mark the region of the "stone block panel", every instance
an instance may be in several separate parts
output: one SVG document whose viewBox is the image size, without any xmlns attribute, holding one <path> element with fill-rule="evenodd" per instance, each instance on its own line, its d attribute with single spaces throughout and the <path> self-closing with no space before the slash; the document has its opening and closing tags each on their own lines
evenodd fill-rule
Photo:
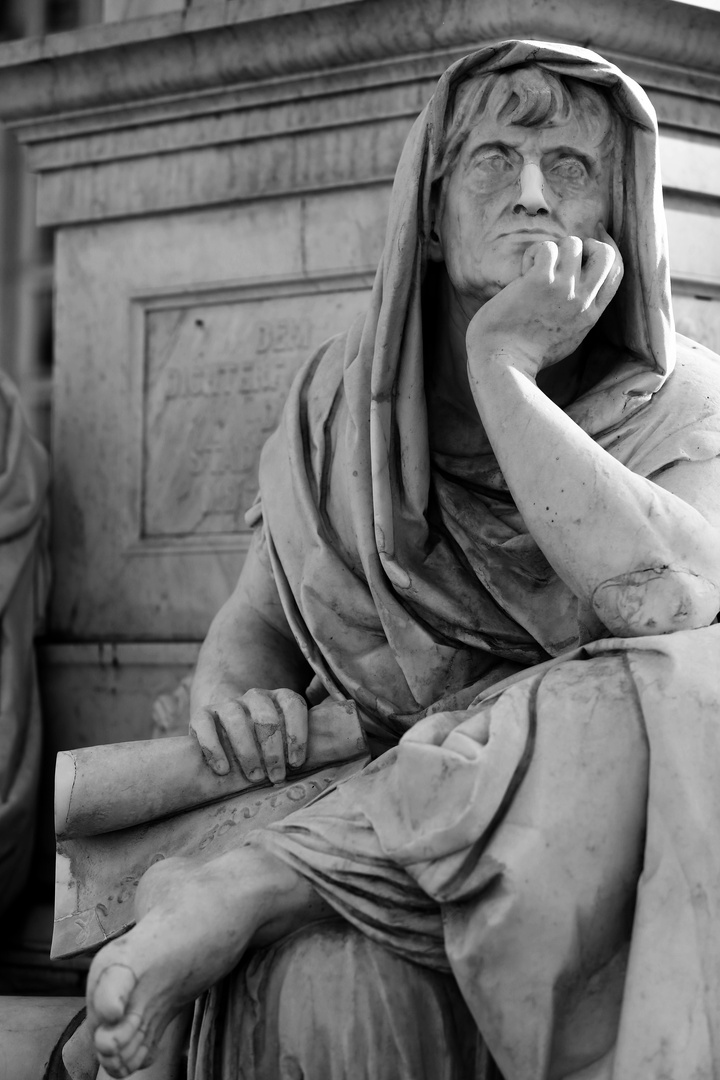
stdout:
<svg viewBox="0 0 720 1080">
<path fill-rule="evenodd" d="M 54 392 L 53 554 L 55 570 L 49 632 L 61 641 L 201 640 L 212 617 L 234 587 L 249 541 L 243 515 L 255 496 L 259 451 L 278 420 L 292 377 L 312 351 L 365 310 L 384 231 L 389 190 L 364 187 L 300 198 L 276 199 L 190 214 L 167 215 L 62 230 L 57 242 L 56 357 Z"/>
<path fill-rule="evenodd" d="M 138 300 L 141 355 L 134 360 L 140 367 L 142 433 L 134 480 L 139 492 L 133 549 L 154 549 L 165 545 L 206 546 L 216 540 L 230 542 L 247 531 L 244 518 L 256 495 L 259 458 L 263 445 L 276 426 L 294 376 L 315 347 L 351 322 L 366 307 L 365 277 L 349 276 L 251 286 L 219 293 Z"/>
<path fill-rule="evenodd" d="M 715 297 L 705 296 L 673 295 L 673 305 L 677 331 L 699 342 L 720 355 L 720 289 Z"/>
<path fill-rule="evenodd" d="M 703 293 L 706 288 L 717 289 L 720 285 L 720 219 L 715 203 L 705 203 L 669 193 L 665 201 L 670 253 L 670 263 L 673 279 L 696 284 Z"/>
</svg>

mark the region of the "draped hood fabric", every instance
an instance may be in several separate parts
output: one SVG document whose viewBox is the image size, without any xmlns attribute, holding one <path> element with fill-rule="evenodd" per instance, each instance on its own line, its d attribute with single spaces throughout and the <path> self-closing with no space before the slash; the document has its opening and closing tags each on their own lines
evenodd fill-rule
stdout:
<svg viewBox="0 0 720 1080">
<path fill-rule="evenodd" d="M 432 358 L 423 352 L 423 325 L 434 313 L 426 260 L 432 189 L 441 168 L 444 135 L 462 85 L 477 76 L 530 64 L 589 83 L 603 93 L 623 123 L 622 180 L 616 166 L 611 227 L 625 264 L 624 282 L 611 306 L 612 325 L 593 347 L 607 374 L 565 410 L 589 434 L 629 468 L 649 478 L 678 461 L 704 460 L 720 454 L 720 376 L 717 358 L 675 335 L 670 302 L 667 246 L 657 163 L 657 127 L 653 109 L 641 87 L 593 52 L 568 46 L 511 40 L 481 49 L 449 67 L 408 137 L 395 177 L 384 250 L 366 317 L 316 352 L 296 378 L 279 429 L 264 448 L 260 470 L 260 501 L 248 520 L 262 520 L 272 568 L 288 620 L 313 668 L 331 695 L 355 698 L 368 719 L 369 730 L 396 738 L 433 708 L 466 706 L 478 690 L 511 673 L 607 634 L 591 609 L 583 606 L 547 563 L 515 509 L 488 441 L 481 438 L 469 459 L 435 453 L 429 433 L 425 371 Z"/>
<path fill-rule="evenodd" d="M 0 370 L 0 909 L 4 909 L 16 898 L 25 881 L 31 857 L 40 761 L 41 721 L 33 642 L 36 630 L 43 613 L 49 584 L 49 563 L 47 553 L 47 493 L 50 473 L 47 455 L 28 429 L 17 389 Z"/>
</svg>

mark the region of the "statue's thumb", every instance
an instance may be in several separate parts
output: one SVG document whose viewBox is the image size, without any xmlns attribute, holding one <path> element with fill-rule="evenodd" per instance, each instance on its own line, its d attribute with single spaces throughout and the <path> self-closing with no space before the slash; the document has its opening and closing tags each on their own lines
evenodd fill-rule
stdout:
<svg viewBox="0 0 720 1080">
<path fill-rule="evenodd" d="M 521 276 L 526 275 L 534 265 L 537 248 L 535 244 L 532 244 L 524 251 L 521 266 Z"/>
</svg>

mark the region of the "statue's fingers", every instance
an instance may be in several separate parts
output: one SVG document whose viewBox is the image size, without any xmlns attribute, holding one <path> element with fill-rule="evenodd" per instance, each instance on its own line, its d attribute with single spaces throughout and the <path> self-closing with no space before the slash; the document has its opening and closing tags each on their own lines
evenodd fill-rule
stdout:
<svg viewBox="0 0 720 1080">
<path fill-rule="evenodd" d="M 586 256 L 582 277 L 586 292 L 586 301 L 587 305 L 597 302 L 600 292 L 606 284 L 614 283 L 608 302 L 619 284 L 622 276 L 622 260 L 615 245 L 593 239 L 589 239 L 584 242 L 584 248 Z"/>
<path fill-rule="evenodd" d="M 609 271 L 619 254 L 615 245 L 610 243 L 592 238 L 588 238 L 583 242 L 584 264 L 585 271 L 597 274 L 605 274 Z"/>
<path fill-rule="evenodd" d="M 554 280 L 556 266 L 559 254 L 558 245 L 551 241 L 539 241 L 529 246 L 523 256 L 522 273 L 531 273 L 549 281 Z"/>
<path fill-rule="evenodd" d="M 584 246 L 581 237 L 570 235 L 561 239 L 557 245 L 558 254 L 556 268 L 556 276 L 560 275 L 571 278 L 579 276 L 582 264 Z"/>
<path fill-rule="evenodd" d="M 305 699 L 299 694 L 287 688 L 282 688 L 275 691 L 272 696 L 284 720 L 287 749 L 287 759 L 290 766 L 297 768 L 305 761 L 307 752 L 308 730 L 308 709 Z"/>
<path fill-rule="evenodd" d="M 283 729 L 283 719 L 270 692 L 254 689 L 247 692 L 243 697 L 243 705 L 248 710 L 264 767 L 271 781 L 277 783 L 285 779 L 285 743 Z"/>
<path fill-rule="evenodd" d="M 245 704 L 245 694 L 242 701 L 228 700 L 217 707 L 216 714 L 234 754 L 247 778 L 253 782 L 258 782 L 266 776 L 266 769 L 253 730 L 253 718 Z"/>
<path fill-rule="evenodd" d="M 524 251 L 521 264 L 521 276 L 523 276 L 527 273 L 534 267 L 536 255 L 540 246 L 540 242 L 530 244 Z"/>
<path fill-rule="evenodd" d="M 595 292 L 593 298 L 593 302 L 598 310 L 602 312 L 609 304 L 618 290 L 624 275 L 624 265 L 621 257 L 618 253 L 608 273 Z"/>
<path fill-rule="evenodd" d="M 575 299 L 582 272 L 583 242 L 578 236 L 570 235 L 560 240 L 557 246 L 558 256 L 554 271 L 554 281 L 557 282 L 563 293 L 570 300 Z"/>
<path fill-rule="evenodd" d="M 215 716 L 214 711 L 208 708 L 202 707 L 197 709 L 191 718 L 190 727 L 190 732 L 197 740 L 205 760 L 212 770 L 218 775 L 226 775 L 229 771 L 229 763 L 217 732 Z"/>
<path fill-rule="evenodd" d="M 597 225 L 597 239 L 601 242 L 611 246 L 622 263 L 622 258 L 618 247 L 614 239 L 605 227 L 601 220 Z"/>
</svg>

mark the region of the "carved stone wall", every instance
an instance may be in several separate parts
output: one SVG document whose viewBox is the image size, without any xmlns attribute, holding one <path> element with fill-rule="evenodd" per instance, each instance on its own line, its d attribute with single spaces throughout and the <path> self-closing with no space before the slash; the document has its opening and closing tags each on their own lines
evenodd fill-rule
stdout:
<svg viewBox="0 0 720 1080">
<path fill-rule="evenodd" d="M 385 200 L 380 210 L 376 193 L 359 190 L 318 197 L 285 198 L 170 216 L 147 217 L 62 230 L 57 249 L 56 501 L 55 550 L 64 570 L 55 583 L 51 617 L 55 634 L 69 640 L 200 641 L 213 614 L 233 588 L 249 538 L 243 515 L 255 498 L 258 457 L 264 441 L 275 426 L 292 377 L 314 347 L 344 328 L 364 309 L 371 280 L 365 236 L 377 237 Z M 329 227 L 325 214 L 344 220 L 345 241 Z"/>
<path fill-rule="evenodd" d="M 54 389 L 54 588 L 48 641 L 43 652 L 50 743 L 58 747 L 135 736 L 149 730 L 149 702 L 186 670 L 215 610 L 233 587 L 248 541 L 243 515 L 253 500 L 259 448 L 277 420 L 287 386 L 308 352 L 362 311 L 382 244 L 390 184 L 405 136 L 448 62 L 485 42 L 515 36 L 582 42 L 615 60 L 646 87 L 658 110 L 679 327 L 718 348 L 720 342 L 720 77 L 717 72 L 720 14 L 668 0 L 569 0 L 556 4 L 470 0 L 231 0 L 0 48 L 0 115 L 13 125 L 38 176 L 38 219 L 56 229 L 56 357 Z"/>
</svg>

